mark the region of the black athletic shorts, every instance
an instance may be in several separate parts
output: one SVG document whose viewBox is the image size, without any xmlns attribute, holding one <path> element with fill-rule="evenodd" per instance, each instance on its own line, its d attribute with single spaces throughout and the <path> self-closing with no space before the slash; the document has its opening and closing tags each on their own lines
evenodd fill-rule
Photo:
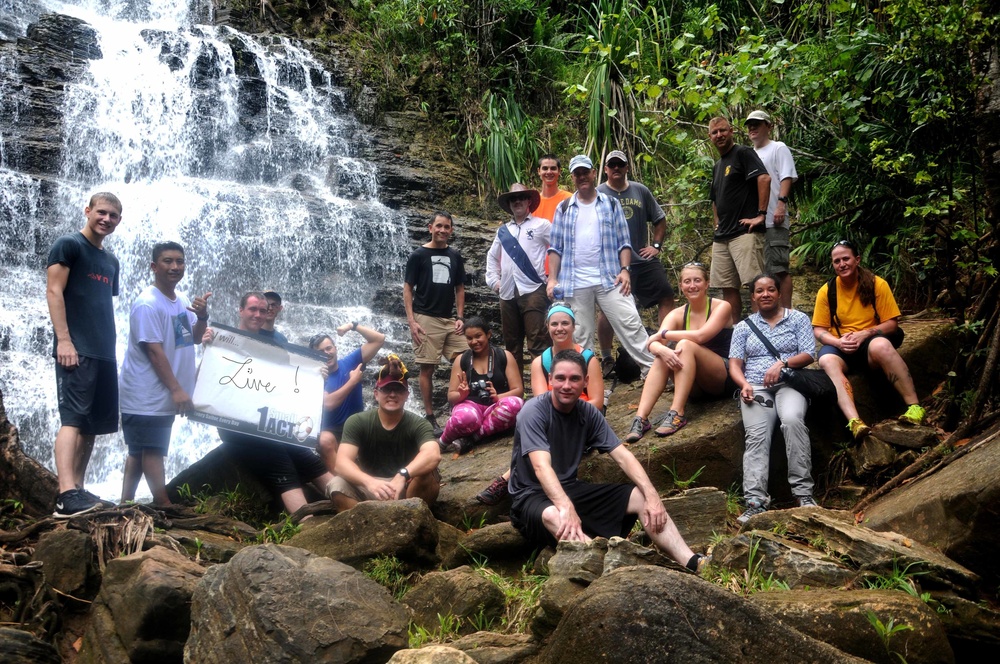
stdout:
<svg viewBox="0 0 1000 664">
<path fill-rule="evenodd" d="M 253 473 L 274 487 L 278 493 L 300 488 L 304 483 L 312 481 L 328 472 L 326 466 L 314 450 L 296 445 L 292 445 L 226 430 L 220 430 L 220 435 L 226 446 L 227 451 Z"/>
<path fill-rule="evenodd" d="M 643 309 L 657 305 L 662 298 L 674 298 L 674 292 L 668 280 L 664 266 L 658 259 L 646 261 L 634 261 L 631 266 L 631 282 L 632 292 L 638 302 L 639 308 Z"/>
<path fill-rule="evenodd" d="M 116 362 L 80 356 L 78 366 L 69 370 L 56 362 L 56 375 L 59 412 L 62 426 L 77 427 L 81 434 L 90 435 L 110 434 L 118 431 L 119 417 L 119 398 L 117 368 Z"/>
<path fill-rule="evenodd" d="M 578 481 L 563 485 L 563 489 L 572 502 L 581 521 L 584 532 L 592 538 L 599 536 L 609 538 L 613 536 L 626 537 L 630 532 L 638 516 L 627 512 L 628 503 L 635 485 L 627 484 L 593 484 Z M 558 543 L 542 522 L 542 512 L 553 504 L 543 490 L 515 496 L 510 511 L 511 522 L 529 542 L 542 546 L 554 546 Z"/>
<path fill-rule="evenodd" d="M 173 423 L 175 418 L 173 415 L 159 416 L 123 413 L 121 417 L 123 435 L 130 456 L 140 456 L 144 449 L 151 449 L 158 450 L 163 456 L 167 456 Z"/>
</svg>

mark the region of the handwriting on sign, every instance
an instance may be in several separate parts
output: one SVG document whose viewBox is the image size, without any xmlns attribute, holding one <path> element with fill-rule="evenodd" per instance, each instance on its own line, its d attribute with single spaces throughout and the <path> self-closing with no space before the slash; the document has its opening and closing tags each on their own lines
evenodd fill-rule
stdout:
<svg viewBox="0 0 1000 664">
<path fill-rule="evenodd" d="M 239 389 L 247 389 L 257 391 L 273 392 L 277 387 L 270 382 L 264 382 L 263 380 L 251 378 L 254 369 L 250 366 L 253 362 L 253 357 L 241 361 L 227 357 L 222 357 L 227 361 L 231 362 L 237 365 L 236 370 L 230 375 L 226 375 L 219 379 L 219 384 L 224 385 L 232 385 Z"/>
</svg>

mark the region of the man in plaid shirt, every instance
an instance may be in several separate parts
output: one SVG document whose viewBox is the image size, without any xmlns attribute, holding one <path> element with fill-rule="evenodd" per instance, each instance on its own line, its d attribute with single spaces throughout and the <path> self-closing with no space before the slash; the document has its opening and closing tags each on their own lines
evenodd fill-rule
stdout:
<svg viewBox="0 0 1000 664">
<path fill-rule="evenodd" d="M 641 367 L 644 376 L 654 360 L 645 347 L 648 337 L 631 295 L 631 249 L 629 231 L 621 206 L 616 199 L 596 190 L 596 170 L 587 155 L 576 155 L 570 162 L 570 170 L 576 189 L 575 194 L 556 208 L 550 239 L 549 260 L 550 272 L 546 289 L 550 299 L 565 299 L 576 314 L 575 342 L 592 350 L 595 325 L 595 303 L 600 306 L 624 348 Z"/>
</svg>

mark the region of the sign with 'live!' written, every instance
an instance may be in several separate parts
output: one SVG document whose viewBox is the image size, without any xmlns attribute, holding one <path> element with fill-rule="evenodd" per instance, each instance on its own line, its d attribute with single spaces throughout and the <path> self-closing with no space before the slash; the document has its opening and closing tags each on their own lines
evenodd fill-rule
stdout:
<svg viewBox="0 0 1000 664">
<path fill-rule="evenodd" d="M 214 340 L 205 346 L 192 398 L 195 409 L 190 415 L 191 420 L 263 438 L 311 448 L 316 446 L 322 420 L 323 392 L 324 379 L 320 369 L 326 365 L 325 355 L 306 348 L 290 344 L 284 345 L 262 336 L 220 324 L 213 324 Z"/>
</svg>

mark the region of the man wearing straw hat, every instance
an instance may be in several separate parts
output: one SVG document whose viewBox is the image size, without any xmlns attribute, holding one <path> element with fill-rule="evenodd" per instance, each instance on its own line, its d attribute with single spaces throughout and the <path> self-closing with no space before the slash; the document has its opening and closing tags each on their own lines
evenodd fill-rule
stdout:
<svg viewBox="0 0 1000 664">
<path fill-rule="evenodd" d="M 499 195 L 498 205 L 513 217 L 499 228 L 487 255 L 486 278 L 488 286 L 499 293 L 504 346 L 514 357 L 523 373 L 523 353 L 525 336 L 531 358 L 537 357 L 550 345 L 545 323 L 545 313 L 549 304 L 547 295 L 544 266 L 551 227 L 550 221 L 531 215 L 540 204 L 540 193 L 515 182 L 509 192 Z"/>
</svg>

